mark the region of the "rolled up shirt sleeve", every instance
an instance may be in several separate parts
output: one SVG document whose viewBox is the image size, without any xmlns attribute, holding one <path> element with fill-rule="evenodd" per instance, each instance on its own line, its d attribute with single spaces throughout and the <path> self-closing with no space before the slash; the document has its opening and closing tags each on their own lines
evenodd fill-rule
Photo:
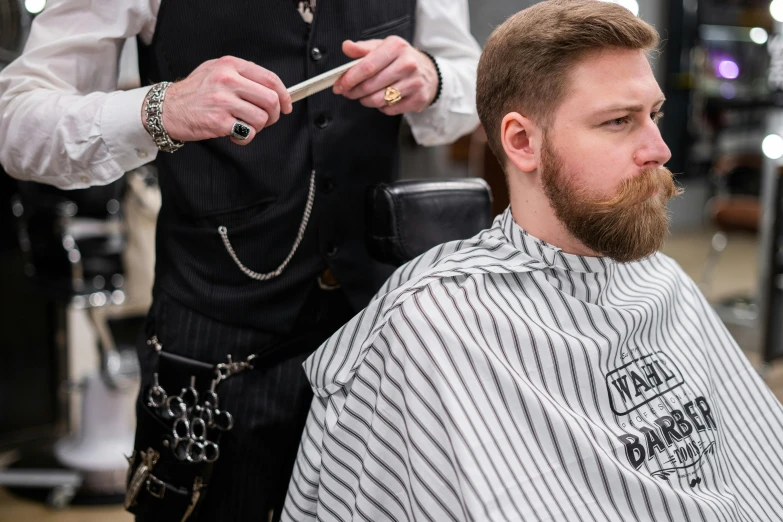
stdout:
<svg viewBox="0 0 783 522">
<path fill-rule="evenodd" d="M 476 70 L 481 51 L 480 47 L 470 32 L 467 0 L 420 0 L 418 4 L 414 45 L 430 54 L 435 58 L 442 75 L 442 92 L 436 103 L 419 113 L 408 113 L 404 116 L 411 127 L 414 138 L 421 145 L 430 146 L 447 144 L 474 130 L 479 122 L 475 106 Z"/>
<path fill-rule="evenodd" d="M 129 171 L 153 160 L 158 150 L 141 122 L 141 106 L 149 87 L 117 92 L 118 61 L 122 47 L 127 38 L 155 30 L 150 0 L 51 0 L 45 10 L 35 19 L 23 55 L 0 72 L 0 161 L 8 174 L 18 179 L 36 181 L 70 189 L 110 183 Z"/>
</svg>

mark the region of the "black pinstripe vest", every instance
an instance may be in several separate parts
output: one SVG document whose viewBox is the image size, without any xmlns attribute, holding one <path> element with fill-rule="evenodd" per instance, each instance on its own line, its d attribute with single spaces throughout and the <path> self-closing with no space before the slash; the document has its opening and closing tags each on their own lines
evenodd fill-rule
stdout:
<svg viewBox="0 0 783 522">
<path fill-rule="evenodd" d="M 188 143 L 174 154 L 160 153 L 157 158 L 163 202 L 158 222 L 155 289 L 204 314 L 227 323 L 281 333 L 290 329 L 319 272 L 329 265 L 357 310 L 364 306 L 390 273 L 390 268 L 371 261 L 363 245 L 363 196 L 367 186 L 394 178 L 397 170 L 399 117 L 390 117 L 326 90 L 294 104 L 293 112 L 260 133 L 253 142 L 243 148 L 224 138 Z M 150 83 L 183 78 L 205 61 L 227 55 L 243 58 L 275 72 L 287 87 L 350 61 L 340 50 L 344 39 L 360 40 L 398 35 L 412 41 L 416 0 L 319 0 L 312 26 L 304 22 L 292 0 L 162 0 L 152 44 L 139 48 L 141 77 Z M 228 253 L 217 230 L 224 225 L 239 260 L 251 270 L 262 273 L 274 270 L 286 258 L 296 237 L 306 202 L 310 176 L 315 171 L 317 189 L 312 217 L 298 251 L 282 275 L 269 281 L 255 281 L 243 273 Z"/>
</svg>

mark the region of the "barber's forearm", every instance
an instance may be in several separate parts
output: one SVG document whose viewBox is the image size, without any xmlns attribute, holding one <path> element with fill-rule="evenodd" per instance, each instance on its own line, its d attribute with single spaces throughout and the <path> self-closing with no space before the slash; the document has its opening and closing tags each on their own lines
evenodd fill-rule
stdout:
<svg viewBox="0 0 783 522">
<path fill-rule="evenodd" d="M 131 108 L 134 104 L 139 106 L 147 89 L 109 93 L 94 93 L 84 96 L 59 93 L 40 89 L 28 92 L 15 92 L 11 88 L 0 97 L 0 162 L 8 173 L 15 178 L 45 183 L 68 189 L 82 188 L 109 183 L 119 178 L 125 173 L 154 159 L 157 150 L 139 120 L 139 110 Z"/>
<path fill-rule="evenodd" d="M 90 185 L 108 183 L 154 158 L 156 149 L 138 119 L 144 91 L 112 92 L 117 89 L 117 64 L 121 48 L 128 37 L 150 34 L 154 23 L 150 2 L 141 0 L 49 0 L 46 8 L 33 22 L 23 55 L 0 72 L 0 162 L 13 177 L 47 183 L 65 188 L 82 188 Z"/>
</svg>

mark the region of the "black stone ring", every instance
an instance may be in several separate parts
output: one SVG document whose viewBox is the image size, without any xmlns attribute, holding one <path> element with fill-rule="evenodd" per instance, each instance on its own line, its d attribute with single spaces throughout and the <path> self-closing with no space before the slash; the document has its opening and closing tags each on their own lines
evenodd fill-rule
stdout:
<svg viewBox="0 0 783 522">
<path fill-rule="evenodd" d="M 232 130 L 230 136 L 238 140 L 244 140 L 248 138 L 252 129 L 245 123 L 240 120 L 236 120 L 233 125 Z"/>
</svg>

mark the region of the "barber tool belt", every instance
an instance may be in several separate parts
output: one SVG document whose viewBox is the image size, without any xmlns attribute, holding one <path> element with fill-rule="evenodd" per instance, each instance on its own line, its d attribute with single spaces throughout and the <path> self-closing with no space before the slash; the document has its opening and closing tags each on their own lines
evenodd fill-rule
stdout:
<svg viewBox="0 0 783 522">
<path fill-rule="evenodd" d="M 165 352 L 155 335 L 147 343 L 156 349 L 158 357 L 158 372 L 154 374 L 152 383 L 140 394 L 137 404 L 137 434 L 134 453 L 129 459 L 129 467 L 124 508 L 139 516 L 153 513 L 156 520 L 188 521 L 207 491 L 212 466 L 219 459 L 221 434 L 232 429 L 234 425 L 233 415 L 220 406 L 219 383 L 253 367 L 257 356 L 252 355 L 243 361 L 235 362 L 228 355 L 227 362 L 214 365 Z"/>
</svg>

